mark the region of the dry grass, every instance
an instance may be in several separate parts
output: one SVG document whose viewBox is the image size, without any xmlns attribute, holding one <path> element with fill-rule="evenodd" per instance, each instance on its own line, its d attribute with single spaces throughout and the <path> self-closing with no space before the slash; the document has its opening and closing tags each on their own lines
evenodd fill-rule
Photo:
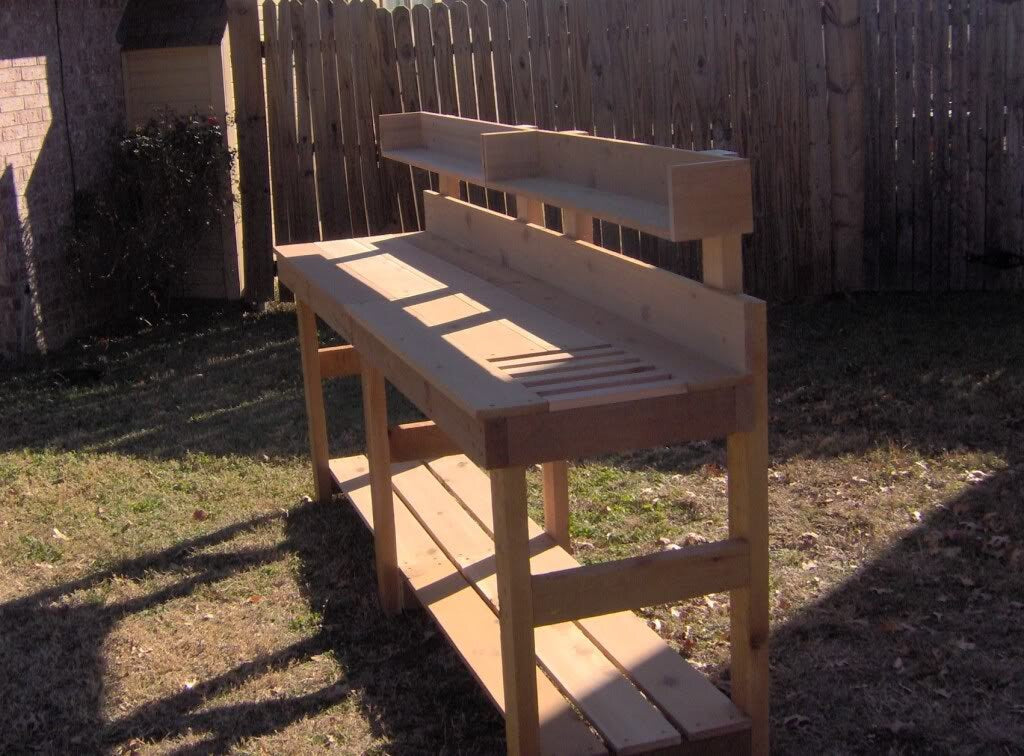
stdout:
<svg viewBox="0 0 1024 756">
<path fill-rule="evenodd" d="M 422 612 L 387 622 L 376 611 L 368 538 L 345 506 L 304 503 L 308 488 L 303 411 L 292 315 L 281 311 L 257 317 L 198 311 L 131 338 L 91 344 L 5 375 L 0 387 L 0 752 L 238 753 L 499 752 L 502 724 Z M 1005 295 L 932 298 L 872 298 L 781 308 L 771 312 L 773 739 L 779 753 L 1024 753 L 1024 515 L 1020 509 L 1024 463 L 1024 301 Z M 713 442 L 580 463 L 572 470 L 573 531 L 583 559 L 593 560 L 657 549 L 661 542 L 720 537 L 725 527 L 723 448 Z M 723 687 L 728 687 L 726 606 L 722 596 L 645 612 L 662 634 Z M 357 387 L 349 380 L 330 384 L 331 432 L 338 454 L 356 448 L 361 434 Z M 414 416 L 396 400 L 396 420 Z"/>
</svg>

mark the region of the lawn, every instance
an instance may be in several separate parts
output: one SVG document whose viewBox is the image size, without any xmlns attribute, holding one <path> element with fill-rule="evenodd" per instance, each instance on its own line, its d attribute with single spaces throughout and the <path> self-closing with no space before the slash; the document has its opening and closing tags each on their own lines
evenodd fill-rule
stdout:
<svg viewBox="0 0 1024 756">
<path fill-rule="evenodd" d="M 3 374 L 0 388 L 0 752 L 238 753 L 493 753 L 503 750 L 503 724 L 422 611 L 387 621 L 377 612 L 369 538 L 345 504 L 312 504 L 294 315 L 285 307 L 257 316 L 197 308 L 129 337 L 96 340 Z M 773 744 L 778 753 L 1024 753 L 1024 297 L 995 293 L 933 297 L 861 297 L 770 309 Z M 704 443 L 578 462 L 571 471 L 572 530 L 581 560 L 593 561 L 723 536 L 726 512 L 723 445 Z M 728 622 L 724 595 L 644 611 L 652 625 L 699 668 L 727 690 Z M 347 378 L 327 385 L 333 454 L 360 448 L 359 385 Z M 394 421 L 417 416 L 396 397 Z"/>
</svg>

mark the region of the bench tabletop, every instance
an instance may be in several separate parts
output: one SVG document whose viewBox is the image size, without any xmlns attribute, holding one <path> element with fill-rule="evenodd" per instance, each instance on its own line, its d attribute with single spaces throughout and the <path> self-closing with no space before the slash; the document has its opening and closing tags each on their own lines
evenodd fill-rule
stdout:
<svg viewBox="0 0 1024 756">
<path fill-rule="evenodd" d="M 495 264 L 427 231 L 405 234 L 284 246 L 277 249 L 282 280 L 299 293 L 302 289 L 318 314 L 362 350 L 361 338 L 391 353 L 393 369 L 409 370 L 475 418 L 483 419 L 665 396 L 737 383 L 744 374 L 707 361 L 592 305 L 580 301 L 549 284 Z"/>
</svg>

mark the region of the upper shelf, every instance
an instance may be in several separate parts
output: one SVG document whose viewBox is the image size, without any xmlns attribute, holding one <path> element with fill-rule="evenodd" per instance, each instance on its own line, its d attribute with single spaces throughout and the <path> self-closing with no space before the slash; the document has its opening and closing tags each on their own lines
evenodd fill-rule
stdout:
<svg viewBox="0 0 1024 756">
<path fill-rule="evenodd" d="M 630 227 L 673 241 L 685 241 L 753 231 L 753 219 L 750 162 L 721 151 L 698 152 L 590 136 L 577 132 L 555 132 L 426 113 L 405 113 L 380 117 L 383 156 L 510 193 L 525 195 L 539 201 Z"/>
<path fill-rule="evenodd" d="M 631 227 L 673 241 L 684 241 L 753 231 L 750 162 L 722 152 L 697 152 L 571 133 L 534 130 L 511 133 L 481 134 L 485 185 L 501 190 L 530 196 L 542 201 Z"/>
<path fill-rule="evenodd" d="M 452 175 L 472 183 L 483 184 L 483 174 L 480 138 L 485 133 L 522 131 L 533 127 L 519 127 L 425 112 L 414 112 L 380 116 L 380 136 L 382 156 L 438 173 Z"/>
</svg>

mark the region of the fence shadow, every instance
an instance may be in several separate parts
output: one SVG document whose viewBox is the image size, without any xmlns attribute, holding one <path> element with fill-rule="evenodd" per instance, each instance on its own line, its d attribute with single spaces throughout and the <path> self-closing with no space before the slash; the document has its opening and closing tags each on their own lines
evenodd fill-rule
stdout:
<svg viewBox="0 0 1024 756">
<path fill-rule="evenodd" d="M 785 753 L 1024 753 L 1024 629 L 1024 549 L 1024 513 L 1020 506 L 1024 460 L 1019 454 L 1009 468 L 947 501 L 912 532 L 856 572 L 848 580 L 784 624 L 773 628 L 771 656 L 774 718 L 774 750 Z"/>
</svg>

